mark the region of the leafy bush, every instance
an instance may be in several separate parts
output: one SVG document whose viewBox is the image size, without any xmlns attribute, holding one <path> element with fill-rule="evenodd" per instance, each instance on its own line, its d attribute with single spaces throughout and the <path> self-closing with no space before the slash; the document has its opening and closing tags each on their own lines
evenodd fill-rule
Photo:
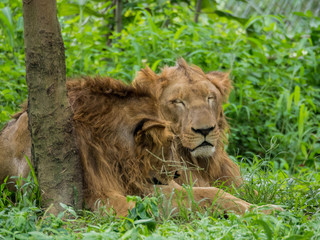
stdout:
<svg viewBox="0 0 320 240">
<path fill-rule="evenodd" d="M 8 1 L 10 0 L 0 2 L 0 49 L 1 53 L 0 58 L 0 125 L 1 128 L 9 118 L 11 114 L 15 112 L 24 99 L 26 99 L 27 93 L 26 86 L 24 78 L 25 74 L 24 58 L 23 35 L 22 5 L 22 3 L 18 1 Z"/>
</svg>

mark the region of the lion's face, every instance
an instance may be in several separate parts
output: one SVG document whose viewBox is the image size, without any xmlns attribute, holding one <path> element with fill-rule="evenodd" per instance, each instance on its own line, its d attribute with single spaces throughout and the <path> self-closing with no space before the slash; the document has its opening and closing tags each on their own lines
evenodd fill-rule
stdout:
<svg viewBox="0 0 320 240">
<path fill-rule="evenodd" d="M 160 76 L 155 74 L 148 68 L 139 73 L 135 81 L 136 86 L 152 88 L 159 101 L 160 105 L 160 109 L 164 119 L 169 121 L 173 132 L 178 137 L 179 143 L 184 148 L 190 152 L 193 157 L 200 158 L 208 158 L 214 155 L 221 140 L 223 134 L 227 124 L 224 117 L 222 103 L 228 96 L 231 86 L 227 73 L 213 72 L 206 74 L 199 68 L 195 66 L 188 66 L 184 60 L 180 59 L 175 67 L 168 67 L 164 69 Z"/>
<path fill-rule="evenodd" d="M 222 96 L 217 87 L 205 78 L 190 82 L 186 79 L 182 77 L 170 81 L 174 81 L 174 83 L 168 85 L 164 90 L 160 98 L 160 105 L 163 116 L 172 123 L 172 128 L 176 135 L 180 138 L 182 146 L 188 149 L 193 157 L 211 157 L 214 153 L 216 149 L 218 141 L 220 137 L 219 121 L 222 111 Z"/>
</svg>

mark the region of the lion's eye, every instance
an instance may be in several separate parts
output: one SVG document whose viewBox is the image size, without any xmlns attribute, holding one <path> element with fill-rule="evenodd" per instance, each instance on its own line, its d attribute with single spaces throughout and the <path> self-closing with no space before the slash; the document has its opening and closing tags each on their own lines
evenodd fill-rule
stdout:
<svg viewBox="0 0 320 240">
<path fill-rule="evenodd" d="M 215 101 L 215 97 L 214 96 L 210 96 L 209 98 L 208 96 L 208 101 L 209 103 L 213 103 Z"/>
<path fill-rule="evenodd" d="M 175 99 L 171 101 L 172 104 L 185 106 L 184 102 L 182 100 L 178 99 Z"/>
</svg>

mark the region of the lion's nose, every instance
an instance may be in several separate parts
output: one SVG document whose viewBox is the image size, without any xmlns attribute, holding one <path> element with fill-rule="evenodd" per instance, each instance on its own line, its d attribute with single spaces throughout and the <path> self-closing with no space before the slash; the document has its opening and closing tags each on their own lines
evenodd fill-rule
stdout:
<svg viewBox="0 0 320 240">
<path fill-rule="evenodd" d="M 194 132 L 202 134 L 203 136 L 207 136 L 210 132 L 214 130 L 215 126 L 207 128 L 196 129 L 192 127 L 193 128 L 191 128 L 193 132 L 194 130 Z"/>
</svg>

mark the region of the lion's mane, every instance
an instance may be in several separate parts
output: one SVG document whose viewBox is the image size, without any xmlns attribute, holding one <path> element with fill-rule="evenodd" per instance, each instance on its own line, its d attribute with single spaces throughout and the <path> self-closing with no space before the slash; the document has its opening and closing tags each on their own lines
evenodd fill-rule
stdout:
<svg viewBox="0 0 320 240">
<path fill-rule="evenodd" d="M 159 119 L 159 108 L 155 99 L 144 89 L 134 88 L 119 81 L 105 77 L 85 78 L 69 80 L 67 84 L 69 101 L 73 111 L 73 116 L 76 138 L 80 152 L 84 173 L 85 199 L 88 207 L 93 208 L 97 199 L 105 200 L 113 199 L 110 205 L 117 205 L 117 197 L 122 197 L 130 194 L 142 196 L 147 193 L 147 186 L 155 182 L 167 183 L 172 178 L 169 173 L 175 171 L 165 162 L 171 157 L 170 147 L 173 136 L 167 127 L 167 122 Z M 14 119 L 2 130 L 0 137 L 0 148 L 5 150 L 11 155 L 0 158 L 1 162 L 7 162 L 5 171 L 0 171 L 2 180 L 7 176 L 21 175 L 20 170 L 23 163 L 23 177 L 27 175 L 29 168 L 24 158 L 25 154 L 31 159 L 30 153 L 31 143 L 30 135 L 27 125 L 28 120 L 26 105 L 22 111 L 14 115 Z M 126 200 L 120 201 L 119 208 L 125 204 Z M 7 149 L 10 144 L 19 147 Z M 126 205 L 122 207 L 127 210 Z"/>
<path fill-rule="evenodd" d="M 73 109 L 75 129 L 85 175 L 86 195 L 97 196 L 93 199 L 109 197 L 108 193 L 113 191 L 125 195 L 129 194 L 142 195 L 145 190 L 146 184 L 150 184 L 156 178 L 166 179 L 166 172 L 156 176 L 151 172 L 160 173 L 166 161 L 158 161 L 158 158 L 165 159 L 170 157 L 169 145 L 171 144 L 172 135 L 166 128 L 166 122 L 159 119 L 159 115 L 157 103 L 153 97 L 144 89 L 137 89 L 110 78 L 103 78 L 95 77 L 69 81 L 67 84 L 69 100 Z M 169 167 L 165 170 L 170 171 Z"/>
</svg>

